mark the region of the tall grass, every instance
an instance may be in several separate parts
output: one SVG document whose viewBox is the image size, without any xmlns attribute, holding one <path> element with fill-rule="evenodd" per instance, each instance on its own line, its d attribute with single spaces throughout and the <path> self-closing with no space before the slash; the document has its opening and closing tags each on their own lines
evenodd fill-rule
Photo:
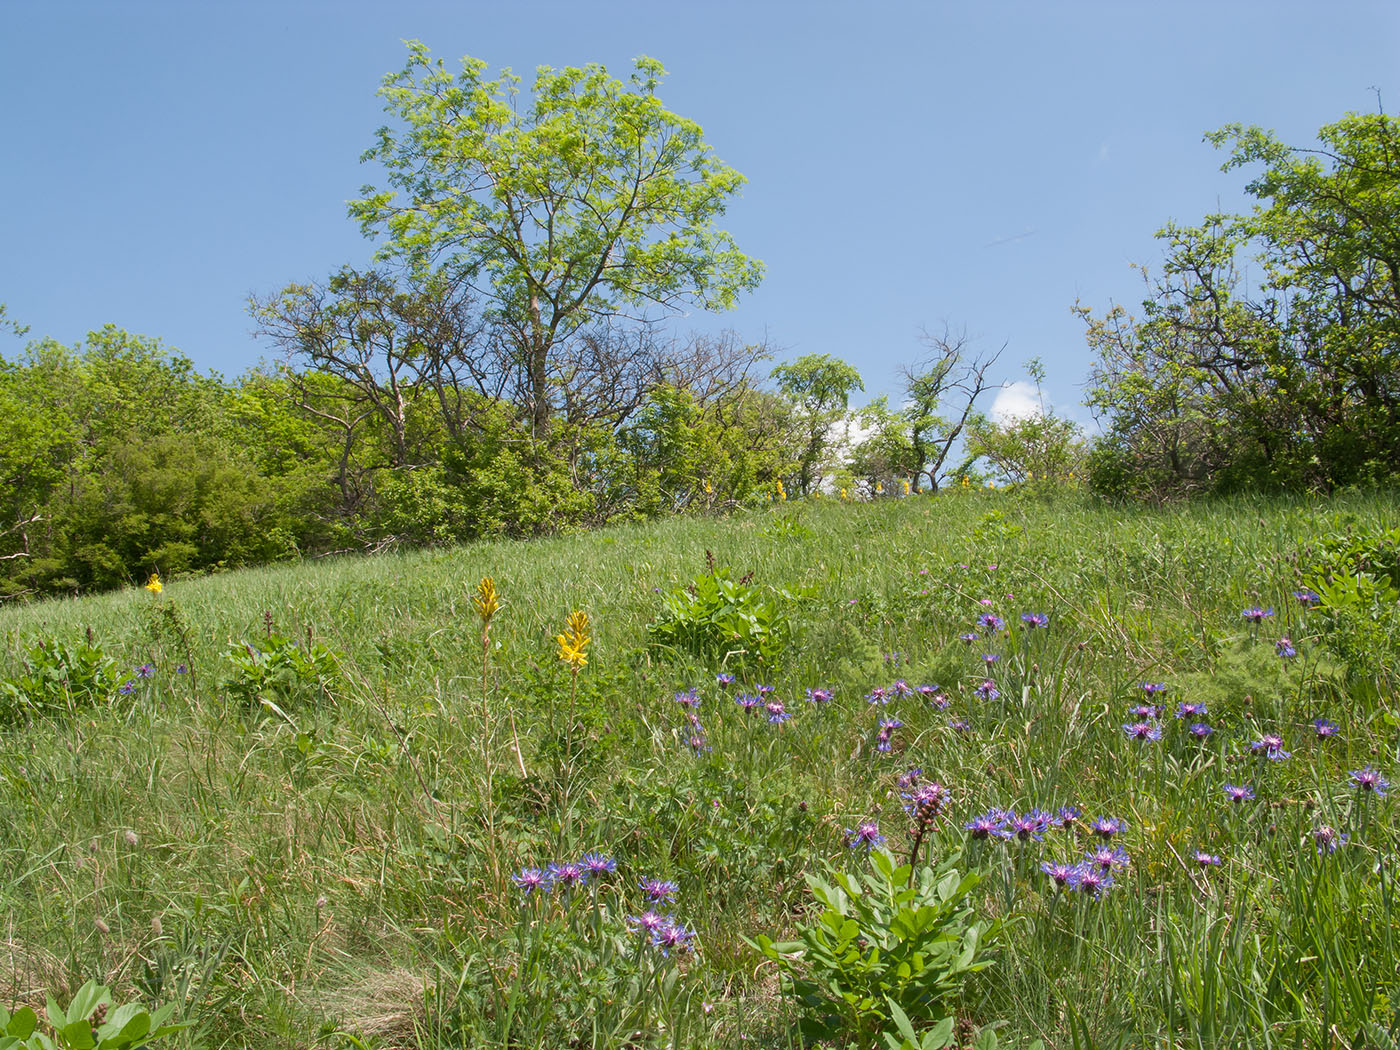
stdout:
<svg viewBox="0 0 1400 1050">
<path fill-rule="evenodd" d="M 957 852 L 983 872 L 978 911 L 1009 922 L 996 965 L 967 983 L 956 1008 L 968 1029 L 1002 1020 L 1002 1043 L 1071 1046 L 1392 1046 L 1396 1033 L 1395 804 L 1353 786 L 1349 770 L 1397 771 L 1396 610 L 1374 612 L 1362 653 L 1296 602 L 1320 535 L 1383 530 L 1398 514 L 1390 494 L 1289 501 L 1250 499 L 1135 512 L 992 492 L 855 504 L 816 502 L 721 518 L 688 518 L 539 541 L 273 567 L 86 599 L 0 609 L 0 681 L 19 681 L 37 645 L 93 640 L 134 684 L 103 703 L 10 720 L 0 760 L 0 896 L 6 914 L 0 998 L 29 1001 L 98 978 L 155 1001 L 177 1001 L 194 1025 L 175 1040 L 189 1046 L 791 1046 L 793 1006 L 744 936 L 791 933 L 811 905 L 803 877 L 829 863 L 853 865 L 842 830 L 874 819 L 897 850 L 906 848 L 897 776 L 915 765 L 951 789 L 953 808 L 922 848 L 931 859 Z M 704 573 L 707 551 L 736 577 L 786 591 L 795 640 L 771 665 L 650 648 L 645 628 L 668 591 Z M 1097 816 L 1121 817 L 1128 863 L 1101 898 L 1055 888 L 1040 863 L 1082 858 Z M 274 643 L 334 650 L 335 673 L 248 696 L 234 656 Z M 661 957 L 626 929 L 649 877 L 678 883 L 672 915 L 695 933 L 695 950 Z M 522 897 L 511 874 L 589 853 L 615 858 L 618 870 L 585 892 Z M 964 825 L 987 810 L 1082 809 L 1079 823 L 1024 842 L 972 838 Z M 594 633 L 575 702 L 554 641 L 571 609 L 586 610 Z M 1166 683 L 1160 740 L 1132 740 L 1123 728 L 1147 681 Z M 479 623 L 470 596 L 490 574 L 505 604 L 493 621 L 485 698 Z M 866 695 L 897 680 L 940 686 L 947 711 L 914 694 L 875 706 Z M 734 703 L 763 683 L 794 717 L 779 725 Z M 1181 700 L 1205 703 L 1214 733 L 1198 742 L 1172 714 Z M 1292 757 L 1276 762 L 1249 753 L 1264 733 L 1279 733 Z M 676 691 L 699 691 L 700 750 Z M 1007 620 L 1007 630 L 961 642 L 988 610 Z M 1336 853 L 1318 852 L 1320 826 L 1348 836 Z M 877 748 L 879 719 L 899 719 L 888 752 Z M 1253 801 L 1228 803 L 1225 783 L 1251 786 Z M 1240 613 L 1251 605 L 1276 610 L 1255 628 Z M 1023 628 L 1021 612 L 1046 613 L 1048 628 Z M 1338 736 L 1317 738 L 1315 718 L 1334 720 Z M 807 688 L 831 689 L 830 703 L 804 702 Z M 1299 655 L 1280 659 L 1274 642 L 1287 635 Z"/>
</svg>

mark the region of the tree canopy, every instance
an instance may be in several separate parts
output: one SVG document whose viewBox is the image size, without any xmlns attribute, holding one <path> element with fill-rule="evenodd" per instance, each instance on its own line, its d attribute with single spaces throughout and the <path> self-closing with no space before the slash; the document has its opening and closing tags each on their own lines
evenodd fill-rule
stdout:
<svg viewBox="0 0 1400 1050">
<path fill-rule="evenodd" d="M 725 310 L 762 278 L 762 265 L 741 253 L 730 236 L 714 224 L 745 179 L 713 155 L 698 124 L 667 110 L 655 93 L 666 72 L 657 60 L 640 58 L 629 81 L 617 81 L 601 65 L 537 70 L 529 105 L 517 104 L 519 78 L 507 70 L 490 80 L 483 60 L 467 57 L 455 76 L 420 43 L 413 42 L 405 69 L 386 78 L 380 93 L 397 124 L 383 127 L 363 159 L 383 164 L 389 188 L 366 187 L 349 209 L 367 236 L 383 236 L 381 255 L 402 260 L 419 272 L 438 267 L 467 278 L 483 298 L 490 316 L 508 335 L 528 379 L 529 413 L 534 433 L 541 434 L 553 409 L 551 370 L 556 346 L 586 326 L 620 315 L 644 319 L 691 304 Z"/>
</svg>

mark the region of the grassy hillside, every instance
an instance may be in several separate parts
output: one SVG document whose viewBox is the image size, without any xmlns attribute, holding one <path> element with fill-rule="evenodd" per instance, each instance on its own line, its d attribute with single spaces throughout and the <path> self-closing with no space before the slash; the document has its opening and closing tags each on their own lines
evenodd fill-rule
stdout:
<svg viewBox="0 0 1400 1050">
<path fill-rule="evenodd" d="M 174 1046 L 796 1046 L 827 1019 L 847 1033 L 897 1030 L 889 994 L 921 1029 L 949 1015 L 953 1043 L 1020 1046 L 1389 1046 L 1400 1007 L 1395 804 L 1382 782 L 1396 774 L 1400 632 L 1395 496 L 1211 504 L 1166 511 L 1120 511 L 991 491 L 855 505 L 819 502 L 728 518 L 691 518 L 542 541 L 275 567 L 72 601 L 0 609 L 0 901 L 6 910 L 0 1000 L 40 1002 L 98 977 L 125 997 L 177 1004 L 192 1026 L 168 1040 Z M 879 872 L 884 850 L 903 863 L 918 839 L 919 861 L 980 874 L 946 928 L 988 925 L 963 974 L 951 958 L 929 964 L 928 982 L 893 973 L 865 1007 L 805 1005 L 750 940 L 790 941 L 819 917 L 807 876 Z M 849 990 L 918 937 L 875 908 L 833 972 Z M 575 685 L 555 640 L 572 609 L 587 612 L 592 634 Z M 729 609 L 730 642 L 707 648 L 708 619 L 685 609 L 687 584 Z M 489 575 L 503 600 L 489 627 L 484 695 L 482 625 L 471 598 Z M 526 893 L 520 875 L 553 864 L 553 883 Z M 599 870 L 572 889 L 570 863 L 589 853 Z M 731 653 L 733 628 L 751 632 L 746 653 Z"/>
</svg>

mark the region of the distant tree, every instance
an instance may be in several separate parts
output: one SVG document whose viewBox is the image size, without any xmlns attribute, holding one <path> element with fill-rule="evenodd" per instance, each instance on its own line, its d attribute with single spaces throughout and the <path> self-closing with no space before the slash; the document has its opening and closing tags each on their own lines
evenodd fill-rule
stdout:
<svg viewBox="0 0 1400 1050">
<path fill-rule="evenodd" d="M 1081 470 L 1086 448 L 1082 429 L 1073 421 L 1057 414 L 1046 402 L 1043 391 L 1046 370 L 1038 357 L 1027 362 L 1026 369 L 1036 385 L 1037 402 L 1036 410 L 1026 415 L 995 420 L 981 414 L 974 415 L 968 422 L 967 450 L 970 455 L 989 461 L 1005 480 L 1014 483 L 1062 481 Z"/>
<path fill-rule="evenodd" d="M 793 406 L 795 422 L 801 434 L 802 446 L 797 459 L 795 483 L 800 494 L 809 494 L 820 485 L 826 460 L 836 443 L 834 431 L 846 418 L 850 394 L 855 390 L 865 390 L 859 372 L 845 362 L 827 355 L 805 355 L 773 369 L 771 375 L 776 381 L 778 390 Z"/>
<path fill-rule="evenodd" d="M 1231 124 L 1206 138 L 1231 150 L 1223 170 L 1260 163 L 1265 170 L 1245 187 L 1260 203 L 1248 216 L 1214 215 L 1197 227 L 1170 225 L 1158 233 L 1167 245 L 1160 276 L 1148 278 L 1148 294 L 1137 318 L 1116 306 L 1099 318 L 1080 307 L 1089 343 L 1098 354 L 1088 399 L 1108 425 L 1090 463 L 1103 491 L 1168 496 L 1206 489 L 1325 486 L 1397 477 L 1400 461 L 1400 121 L 1384 114 L 1352 115 L 1319 130 L 1320 148 L 1294 149 L 1262 129 Z M 1245 287 L 1240 255 L 1253 255 L 1258 283 Z"/>
<path fill-rule="evenodd" d="M 902 369 L 903 401 L 895 410 L 882 398 L 862 411 L 861 423 L 868 436 L 855 450 L 853 470 L 866 476 L 909 477 L 916 492 L 925 484 L 933 492 L 953 472 L 950 457 L 960 444 L 981 395 L 994 386 L 987 375 L 1002 351 L 970 354 L 967 335 L 953 333 L 946 325 L 940 336 L 925 332 L 922 339 L 929 352 L 918 362 Z"/>
<path fill-rule="evenodd" d="M 405 260 L 419 274 L 437 269 L 472 283 L 513 350 L 525 380 L 531 431 L 543 438 L 556 405 L 557 352 L 573 335 L 612 317 L 648 318 L 649 307 L 671 312 L 691 301 L 707 308 L 730 308 L 740 293 L 757 285 L 763 267 L 742 254 L 715 222 L 744 179 L 713 156 L 698 125 L 665 109 L 655 92 L 665 72 L 655 59 L 639 59 L 629 83 L 615 80 L 600 66 L 537 71 L 531 103 L 522 109 L 514 101 L 519 80 L 506 69 L 495 81 L 484 77 L 486 62 L 468 57 L 455 77 L 414 41 L 406 68 L 388 77 L 380 93 L 400 126 L 383 128 L 364 158 L 385 166 L 390 189 L 369 187 L 349 208 L 367 236 L 385 235 L 381 255 Z"/>
</svg>

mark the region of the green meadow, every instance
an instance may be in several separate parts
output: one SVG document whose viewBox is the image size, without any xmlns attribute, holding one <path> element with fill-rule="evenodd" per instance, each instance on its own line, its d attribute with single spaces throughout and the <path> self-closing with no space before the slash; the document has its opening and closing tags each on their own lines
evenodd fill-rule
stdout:
<svg viewBox="0 0 1400 1050">
<path fill-rule="evenodd" d="M 1110 508 L 1075 494 L 977 489 L 858 503 L 812 498 L 724 516 L 691 516 L 546 539 L 281 565 L 0 610 L 0 1004 L 42 1006 L 96 979 L 120 1002 L 172 1005 L 185 1026 L 158 1041 L 166 1047 L 1034 1047 L 1395 1047 L 1400 1040 L 1400 912 L 1396 900 L 1400 642 L 1400 499 L 1388 490 L 1323 498 L 1207 500 L 1168 509 Z M 571 665 L 558 640 L 576 609 L 588 618 Z M 489 576 L 501 603 L 484 627 L 476 600 Z"/>
</svg>

